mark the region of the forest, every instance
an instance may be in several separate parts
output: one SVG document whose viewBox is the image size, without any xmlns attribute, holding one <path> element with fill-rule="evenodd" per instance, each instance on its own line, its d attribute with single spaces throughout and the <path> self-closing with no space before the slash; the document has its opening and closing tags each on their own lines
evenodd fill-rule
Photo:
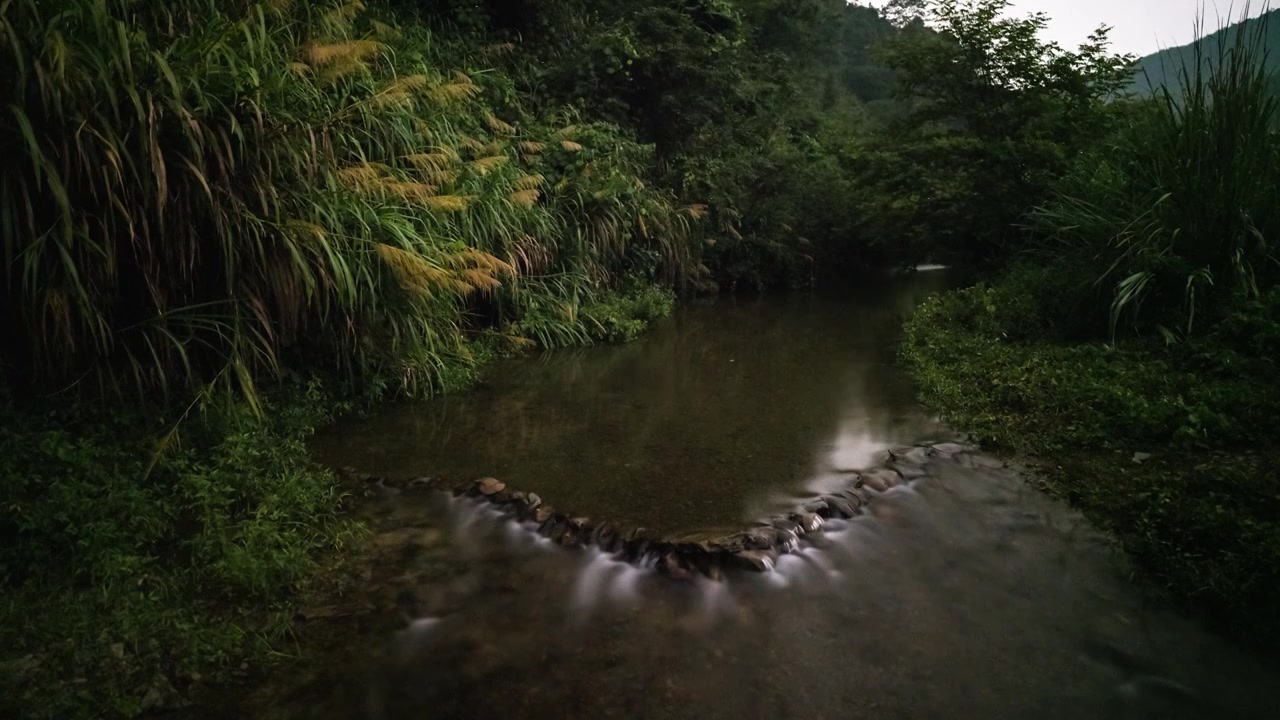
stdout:
<svg viewBox="0 0 1280 720">
<path fill-rule="evenodd" d="M 0 3 L 0 141 L 6 161 L 0 169 L 0 540 L 0 709 L 34 717 L 133 717 L 194 686 L 229 681 L 282 655 L 298 604 L 329 591 L 365 531 L 345 513 L 355 500 L 339 475 L 310 461 L 305 441 L 317 427 L 390 401 L 466 390 L 492 359 L 530 350 L 631 341 L 685 298 L 854 284 L 865 270 L 946 262 L 973 274 L 973 286 L 932 298 L 907 322 L 901 355 L 928 406 L 993 450 L 1035 459 L 1044 488 L 1082 510 L 1126 551 L 1149 590 L 1269 648 L 1280 642 L 1280 450 L 1276 360 L 1280 355 L 1280 144 L 1271 16 L 1225 27 L 1202 42 L 1142 59 L 1113 52 L 1104 26 L 1078 49 L 1045 41 L 1046 16 L 1008 14 L 1009 0 L 895 0 L 882 10 L 838 0 L 327 0 L 10 0 Z"/>
</svg>

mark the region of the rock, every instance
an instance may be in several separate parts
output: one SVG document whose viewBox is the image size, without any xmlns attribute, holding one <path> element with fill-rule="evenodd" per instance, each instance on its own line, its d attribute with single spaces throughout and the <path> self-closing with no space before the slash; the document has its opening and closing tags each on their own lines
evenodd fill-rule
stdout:
<svg viewBox="0 0 1280 720">
<path fill-rule="evenodd" d="M 542 499 L 535 493 L 530 492 L 526 496 L 526 506 L 531 509 L 535 509 L 542 505 Z"/>
<path fill-rule="evenodd" d="M 892 469 L 904 478 L 908 480 L 926 476 L 927 474 L 924 469 L 918 466 L 903 464 L 895 464 Z"/>
<path fill-rule="evenodd" d="M 798 524 L 806 534 L 815 532 L 822 528 L 825 523 L 824 519 L 817 514 L 812 512 L 803 514 L 798 517 Z"/>
<path fill-rule="evenodd" d="M 876 473 L 867 473 L 862 476 L 862 484 L 878 492 L 883 492 L 887 490 L 889 486 L 884 477 Z"/>
<path fill-rule="evenodd" d="M 955 443 L 943 443 L 932 446 L 934 450 L 946 455 L 953 455 L 962 452 L 966 450 L 965 446 Z"/>
<path fill-rule="evenodd" d="M 1149 453 L 1143 452 L 1135 452 L 1133 456 L 1132 461 L 1136 463 L 1142 463 L 1150 459 L 1153 456 Z"/>
<path fill-rule="evenodd" d="M 509 493 L 508 500 L 512 503 L 516 504 L 522 507 L 526 506 L 527 502 L 527 495 L 522 491 L 514 491 Z"/>
<path fill-rule="evenodd" d="M 777 542 L 776 549 L 780 552 L 786 553 L 793 552 L 799 548 L 799 537 L 797 533 L 791 530 L 783 528 L 776 529 L 777 535 Z"/>
<path fill-rule="evenodd" d="M 926 463 L 932 453 L 931 449 L 927 447 L 915 447 L 899 458 L 904 462 L 916 465 L 922 465 Z"/>
<path fill-rule="evenodd" d="M 572 517 L 568 522 L 573 529 L 580 531 L 589 530 L 591 523 L 591 519 L 584 517 Z"/>
<path fill-rule="evenodd" d="M 852 518 L 858 514 L 858 509 L 851 501 L 843 497 L 833 495 L 825 498 L 829 514 L 827 517 L 840 518 Z"/>
<path fill-rule="evenodd" d="M 427 489 L 433 486 L 435 482 L 434 478 L 426 476 L 421 476 L 410 480 L 409 486 L 416 489 Z"/>
<path fill-rule="evenodd" d="M 495 495 L 506 488 L 505 484 L 492 477 L 486 477 L 475 481 L 474 486 L 480 494 L 487 497 Z"/>
<path fill-rule="evenodd" d="M 775 528 L 780 531 L 788 532 L 794 535 L 799 536 L 803 531 L 798 522 L 790 518 L 781 518 L 773 520 L 770 524 Z"/>
<path fill-rule="evenodd" d="M 749 530 L 744 533 L 747 537 L 746 544 L 746 549 L 751 550 L 772 550 L 778 545 L 778 533 L 777 529 L 770 527 Z"/>
<path fill-rule="evenodd" d="M 539 525 L 543 525 L 555 515 L 554 509 L 548 505 L 541 505 L 535 510 L 533 518 Z"/>
<path fill-rule="evenodd" d="M 802 507 L 802 512 L 809 513 L 821 514 L 827 507 L 825 500 L 819 498 L 819 499 L 807 502 Z"/>
<path fill-rule="evenodd" d="M 774 566 L 774 558 L 770 552 L 759 550 L 746 550 L 734 554 L 730 556 L 735 565 L 750 570 L 758 572 L 768 572 L 772 570 Z"/>
<path fill-rule="evenodd" d="M 684 562 L 676 552 L 668 552 L 662 556 L 659 565 L 659 569 L 665 574 L 672 578 L 686 580 L 691 578 L 692 576 Z"/>
</svg>

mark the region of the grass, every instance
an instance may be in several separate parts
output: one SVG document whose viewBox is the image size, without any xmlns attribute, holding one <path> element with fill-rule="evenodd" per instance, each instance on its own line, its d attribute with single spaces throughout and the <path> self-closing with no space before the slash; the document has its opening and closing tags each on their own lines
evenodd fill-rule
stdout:
<svg viewBox="0 0 1280 720">
<path fill-rule="evenodd" d="M 280 381 L 262 393 L 258 409 L 211 392 L 194 406 L 154 415 L 137 407 L 123 412 L 103 405 L 61 406 L 48 410 L 0 396 L 0 506 L 0 578 L 5 590 L 0 615 L 0 715 L 35 718 L 128 717 L 190 697 L 268 663 L 286 660 L 297 609 L 341 588 L 345 559 L 363 540 L 363 527 L 345 518 L 351 490 L 330 471 L 312 464 L 306 449 L 307 436 L 338 413 L 358 412 L 397 389 L 397 379 L 366 382 L 357 388 L 312 378 Z M 671 291 L 637 282 L 628 292 L 602 296 L 583 312 L 584 342 L 629 340 L 673 308 Z M 521 347 L 509 330 L 473 335 L 459 361 L 441 370 L 441 391 L 461 391 L 473 383 L 486 360 Z"/>
<path fill-rule="evenodd" d="M 1038 306 L 1019 273 L 1049 278 L 1046 272 L 1021 270 L 995 286 L 982 285 L 929 300 L 908 322 L 902 355 L 918 381 L 924 401 L 989 448 L 1033 458 L 1050 490 L 1080 508 L 1119 541 L 1152 587 L 1210 615 L 1240 635 L 1273 648 L 1280 645 L 1280 619 L 1273 611 L 1280 599 L 1280 486 L 1273 472 L 1280 462 L 1273 438 L 1280 429 L 1280 395 L 1274 387 L 1276 338 L 1280 322 L 1280 294 L 1273 292 L 1262 301 L 1240 309 L 1199 342 L 1170 346 L 1161 343 L 1064 341 L 1047 332 L 1038 319 L 1061 311 L 1061 305 Z M 1135 462 L 1135 453 L 1151 454 L 1146 461 Z"/>
<path fill-rule="evenodd" d="M 653 150 L 614 125 L 585 121 L 570 109 L 527 106 L 510 74 L 493 68 L 495 51 L 472 38 L 440 37 L 417 18 L 359 2 L 16 0 L 0 3 L 0 150 L 0 335 L 0 542 L 2 711 L 48 718 L 130 717 L 273 656 L 291 632 L 294 607 L 330 577 L 319 569 L 360 537 L 360 529 L 341 519 L 348 500 L 337 477 L 309 463 L 304 442 L 315 426 L 354 406 L 352 398 L 431 395 L 466 384 L 487 355 L 530 345 L 547 347 L 631 338 L 671 305 L 668 287 L 681 283 L 690 262 L 699 206 L 685 207 L 643 181 L 654 169 Z"/>
<path fill-rule="evenodd" d="M 579 121 L 570 111 L 528 109 L 519 102 L 512 78 L 491 68 L 485 47 L 432 35 L 424 23 L 357 2 L 118 2 L 13 0 L 0 8 L 0 86 L 13 101 L 0 116 L 0 139 L 10 160 L 0 171 L 1 329 L 11 340 L 5 357 L 16 383 L 109 396 L 184 398 L 212 386 L 255 402 L 257 382 L 277 379 L 300 360 L 354 377 L 398 377 L 403 393 L 431 393 L 462 350 L 463 334 L 478 323 L 514 323 L 550 304 L 575 312 L 627 273 L 642 272 L 668 283 L 678 283 L 689 260 L 692 211 L 640 180 L 652 167 L 652 151 L 612 125 Z"/>
<path fill-rule="evenodd" d="M 1031 214 L 1031 222 L 1052 262 L 1087 262 L 1095 267 L 1095 282 L 1110 292 L 1111 334 L 1156 333 L 1173 343 L 1213 324 L 1216 310 L 1238 296 L 1255 299 L 1279 277 L 1275 239 L 1280 233 L 1280 217 L 1273 211 L 1280 198 L 1280 101 L 1273 92 L 1274 76 L 1269 59 L 1269 15 L 1222 30 L 1213 43 L 1199 43 L 1179 61 L 1174 86 L 1161 86 L 1153 99 L 1131 104 L 1127 127 L 1116 137 L 1101 144 L 1060 183 L 1055 199 Z"/>
</svg>

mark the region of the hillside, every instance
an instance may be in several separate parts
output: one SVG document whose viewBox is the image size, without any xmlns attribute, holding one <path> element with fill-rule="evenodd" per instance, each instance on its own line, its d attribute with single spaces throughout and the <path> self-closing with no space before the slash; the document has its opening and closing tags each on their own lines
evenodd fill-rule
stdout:
<svg viewBox="0 0 1280 720">
<path fill-rule="evenodd" d="M 1180 68 L 1194 66 L 1197 51 L 1205 64 L 1212 64 L 1226 50 L 1242 39 L 1251 43 L 1260 41 L 1261 47 L 1268 50 L 1267 63 L 1273 74 L 1272 86 L 1280 91 L 1280 77 L 1274 74 L 1280 67 L 1280 21 L 1280 8 L 1264 14 L 1255 19 L 1233 24 L 1208 35 L 1196 42 L 1164 50 L 1142 58 L 1138 62 L 1134 83 L 1131 88 L 1136 94 L 1147 95 L 1160 86 L 1168 85 L 1172 88 L 1177 87 Z"/>
</svg>

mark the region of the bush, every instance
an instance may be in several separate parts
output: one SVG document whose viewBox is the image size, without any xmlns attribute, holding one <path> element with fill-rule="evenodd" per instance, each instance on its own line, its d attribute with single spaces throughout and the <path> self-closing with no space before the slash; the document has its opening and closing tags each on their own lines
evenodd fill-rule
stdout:
<svg viewBox="0 0 1280 720">
<path fill-rule="evenodd" d="M 1057 294 L 1044 271 L 1023 271 L 993 285 L 981 285 L 930 299 L 907 322 L 902 353 L 918 382 L 924 402 L 988 447 L 1031 457 L 1052 489 L 1085 510 L 1093 520 L 1114 533 L 1151 579 L 1161 587 L 1267 642 L 1280 642 L 1280 627 L 1272 612 L 1280 592 L 1280 492 L 1274 472 L 1280 461 L 1273 441 L 1280 429 L 1280 391 L 1275 386 L 1274 342 L 1280 329 L 1280 301 L 1274 291 L 1257 300 L 1238 305 L 1225 321 L 1193 341 L 1168 347 L 1160 342 L 1062 342 L 1045 319 L 1057 317 L 1063 307 L 1047 303 Z M 1135 451 L 1153 454 L 1145 464 L 1132 462 Z"/>
<path fill-rule="evenodd" d="M 1045 237 L 1052 256 L 1092 266 L 1096 281 L 1108 289 L 1112 332 L 1122 329 L 1159 334 L 1171 341 L 1211 326 L 1240 299 L 1254 300 L 1278 278 L 1275 238 L 1280 234 L 1280 216 L 1274 210 L 1280 200 L 1280 135 L 1276 131 L 1278 101 L 1271 91 L 1265 46 L 1267 19 L 1245 21 L 1227 31 L 1208 54 L 1200 43 L 1178 71 L 1179 87 L 1161 89 L 1156 98 L 1130 109 L 1127 128 L 1111 143 L 1086 155 L 1059 185 L 1056 197 L 1033 214 L 1032 225 Z"/>
<path fill-rule="evenodd" d="M 0 450 L 6 482 L 0 486 L 0 574 L 6 598 L 0 609 L 4 704 L 35 718 L 122 717 L 136 715 L 152 688 L 184 687 L 196 679 L 223 680 L 247 656 L 264 654 L 291 630 L 293 608 L 321 558 L 355 538 L 358 528 L 338 518 L 346 498 L 333 474 L 312 466 L 304 444 L 313 427 L 329 418 L 335 403 L 315 382 L 264 397 L 267 422 L 246 405 L 197 407 L 177 431 L 165 435 L 145 413 L 86 408 L 45 412 L 5 406 L 0 417 Z"/>
</svg>

